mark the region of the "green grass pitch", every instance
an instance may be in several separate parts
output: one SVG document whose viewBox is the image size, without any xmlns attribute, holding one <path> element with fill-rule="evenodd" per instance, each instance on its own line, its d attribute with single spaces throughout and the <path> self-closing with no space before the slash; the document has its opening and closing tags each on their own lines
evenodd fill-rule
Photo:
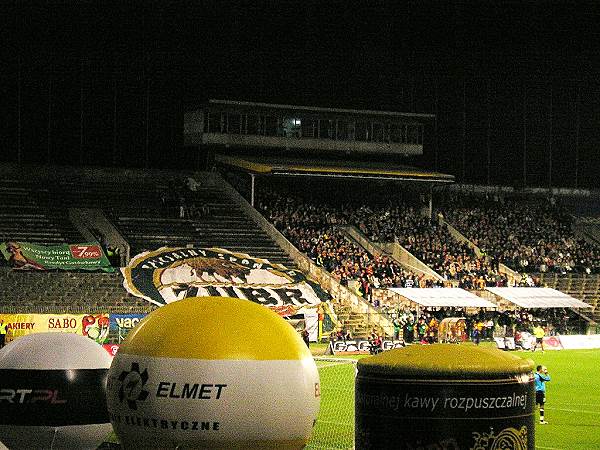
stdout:
<svg viewBox="0 0 600 450">
<path fill-rule="evenodd" d="M 539 425 L 536 411 L 536 448 L 542 450 L 587 450 L 600 449 L 600 349 L 593 350 L 573 350 L 524 352 L 518 351 L 513 353 L 521 357 L 533 360 L 535 365 L 540 364 L 548 367 L 552 380 L 547 385 L 546 419 L 549 425 Z M 319 449 L 352 448 L 354 431 L 354 366 L 318 361 L 321 378 L 322 391 L 321 408 L 316 426 L 307 449 Z"/>
</svg>

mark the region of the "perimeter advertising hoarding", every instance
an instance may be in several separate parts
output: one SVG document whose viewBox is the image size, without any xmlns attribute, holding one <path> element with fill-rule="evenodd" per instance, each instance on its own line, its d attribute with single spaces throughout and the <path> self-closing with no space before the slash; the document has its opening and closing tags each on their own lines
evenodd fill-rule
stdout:
<svg viewBox="0 0 600 450">
<path fill-rule="evenodd" d="M 136 327 L 141 320 L 145 317 L 145 314 L 110 314 L 109 342 L 121 343 L 132 329 Z"/>
<path fill-rule="evenodd" d="M 219 248 L 174 248 L 164 247 L 157 250 L 136 255 L 127 267 L 121 269 L 124 279 L 124 286 L 128 292 L 160 306 L 188 297 L 222 296 L 246 299 L 280 311 L 284 309 L 290 314 L 294 314 L 307 307 L 318 305 L 321 301 L 315 291 L 318 286 L 306 278 L 301 272 L 289 269 L 279 264 L 273 264 L 266 260 L 239 253 L 235 253 Z"/>
<path fill-rule="evenodd" d="M 26 314 L 0 314 L 0 318 L 7 326 L 6 342 L 10 342 L 22 336 L 35 333 L 46 332 L 61 332 L 72 333 L 88 337 L 100 344 L 106 343 L 108 339 L 109 325 L 109 314 Z"/>
<path fill-rule="evenodd" d="M 364 339 L 355 339 L 351 340 L 342 340 L 330 341 L 327 353 L 332 355 L 341 354 L 347 355 L 368 354 L 370 353 L 371 345 L 371 341 Z M 407 345 L 401 340 L 382 340 L 382 344 L 381 347 L 383 351 L 395 348 L 401 348 Z"/>
<path fill-rule="evenodd" d="M 25 242 L 6 241 L 0 247 L 0 251 L 11 267 L 17 270 L 33 270 L 42 271 L 54 269 L 69 270 L 101 270 L 109 273 L 114 270 L 100 245 L 95 243 L 62 244 L 49 246 Z"/>
<path fill-rule="evenodd" d="M 559 337 L 561 344 L 564 349 L 591 349 L 600 348 L 600 335 L 562 335 Z"/>
</svg>

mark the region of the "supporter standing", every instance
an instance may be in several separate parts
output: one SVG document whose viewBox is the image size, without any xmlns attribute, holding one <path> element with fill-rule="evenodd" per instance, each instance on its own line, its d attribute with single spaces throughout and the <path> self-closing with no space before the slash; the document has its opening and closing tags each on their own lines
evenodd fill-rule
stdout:
<svg viewBox="0 0 600 450">
<path fill-rule="evenodd" d="M 536 372 L 534 375 L 534 381 L 536 393 L 536 404 L 539 405 L 540 417 L 540 424 L 548 424 L 544 417 L 544 407 L 546 399 L 546 388 L 545 383 L 551 380 L 546 367 L 541 365 L 537 365 Z"/>
<path fill-rule="evenodd" d="M 476 345 L 479 345 L 481 340 L 484 326 L 483 322 L 479 319 L 475 324 L 473 331 L 474 335 L 474 340 Z"/>
</svg>

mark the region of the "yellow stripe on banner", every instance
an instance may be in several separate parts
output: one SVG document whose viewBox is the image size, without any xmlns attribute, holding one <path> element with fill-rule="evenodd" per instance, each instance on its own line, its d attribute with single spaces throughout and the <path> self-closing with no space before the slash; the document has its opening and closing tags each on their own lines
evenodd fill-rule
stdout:
<svg viewBox="0 0 600 450">
<path fill-rule="evenodd" d="M 129 334 L 119 350 L 120 353 L 161 357 L 192 359 L 227 360 L 298 360 L 311 357 L 310 352 L 295 329 L 283 319 L 266 307 L 247 300 L 224 297 L 194 297 L 177 301 L 155 310 L 143 319 Z"/>
</svg>

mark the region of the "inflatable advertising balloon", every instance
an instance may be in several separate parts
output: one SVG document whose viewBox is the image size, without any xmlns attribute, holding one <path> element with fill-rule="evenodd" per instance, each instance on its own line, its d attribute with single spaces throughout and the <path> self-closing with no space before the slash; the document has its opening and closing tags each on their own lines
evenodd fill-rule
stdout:
<svg viewBox="0 0 600 450">
<path fill-rule="evenodd" d="M 107 399 L 111 422 L 123 448 L 149 447 L 232 449 L 237 448 L 272 449 L 300 449 L 306 445 L 318 413 L 320 401 L 319 375 L 312 355 L 296 331 L 283 319 L 267 308 L 247 300 L 222 297 L 205 297 L 180 300 L 153 311 L 128 335 L 114 358 L 109 374 Z"/>
<path fill-rule="evenodd" d="M 0 441 L 10 449 L 47 449 L 96 449 L 112 431 L 106 405 L 106 384 L 108 372 L 112 358 L 102 347 L 87 337 L 66 333 L 47 332 L 26 335 L 10 343 L 0 350 Z"/>
</svg>

